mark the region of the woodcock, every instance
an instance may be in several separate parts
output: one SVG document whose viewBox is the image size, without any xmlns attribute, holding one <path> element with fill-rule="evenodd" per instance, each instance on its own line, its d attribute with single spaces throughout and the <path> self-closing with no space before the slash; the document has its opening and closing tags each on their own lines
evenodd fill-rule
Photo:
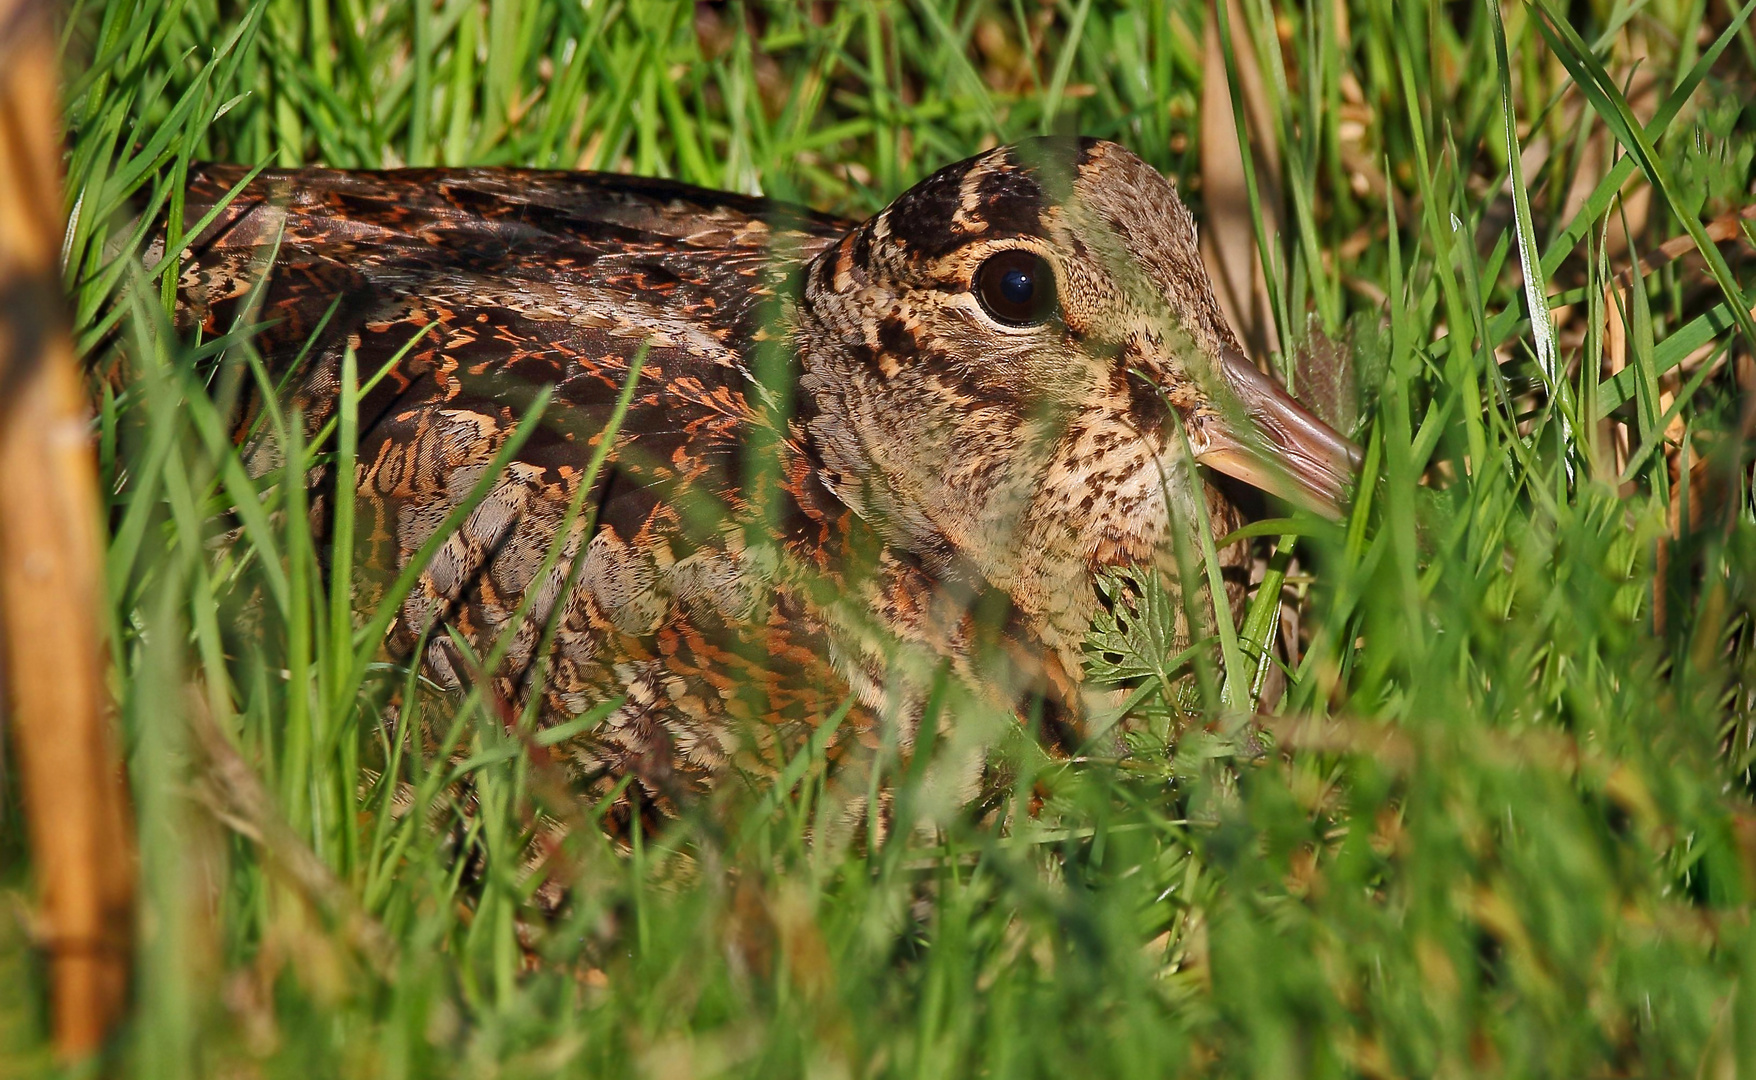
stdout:
<svg viewBox="0 0 1756 1080">
<path fill-rule="evenodd" d="M 853 703 L 830 751 L 895 735 L 907 746 L 935 664 L 1022 717 L 1041 706 L 1049 742 L 1076 746 L 1090 710 L 1081 680 L 1081 645 L 1100 600 L 1095 574 L 1108 565 L 1150 566 L 1175 587 L 1177 536 L 1203 496 L 1217 536 L 1239 524 L 1236 506 L 1185 466 L 1186 446 L 1206 468 L 1330 507 L 1343 499 L 1357 451 L 1244 359 L 1205 278 L 1192 219 L 1170 182 L 1120 145 L 1050 138 L 1000 148 L 939 170 L 862 224 L 758 199 L 632 176 L 494 169 L 266 172 L 247 183 L 185 255 L 179 294 L 186 319 L 223 333 L 260 282 L 260 348 L 311 438 L 337 413 L 343 354 L 352 347 L 361 373 L 390 369 L 359 403 L 356 594 L 365 608 L 475 486 L 544 387 L 554 395 L 527 442 L 425 569 L 393 622 L 387 645 L 445 688 L 469 686 L 496 639 L 512 638 L 486 689 L 550 727 L 621 697 L 606 720 L 555 747 L 590 791 L 632 774 L 646 803 L 664 809 L 730 771 L 772 772 L 837 707 Z M 629 409 L 570 529 L 560 532 L 637 355 L 642 359 Z M 186 220 L 198 221 L 247 175 L 237 166 L 207 166 L 191 179 Z M 256 473 L 278 467 L 282 451 L 245 416 L 237 431 Z M 319 506 L 336 484 L 315 473 Z"/>
</svg>

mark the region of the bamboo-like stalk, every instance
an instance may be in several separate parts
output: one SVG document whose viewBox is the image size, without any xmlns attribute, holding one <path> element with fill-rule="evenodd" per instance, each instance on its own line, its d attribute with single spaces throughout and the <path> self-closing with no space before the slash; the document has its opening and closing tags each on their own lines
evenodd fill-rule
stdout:
<svg viewBox="0 0 1756 1080">
<path fill-rule="evenodd" d="M 1219 0 L 1210 0 L 1204 38 L 1204 64 L 1207 75 L 1201 98 L 1201 178 L 1206 207 L 1205 224 L 1201 234 L 1201 251 L 1219 302 L 1240 342 L 1260 364 L 1281 348 L 1284 329 L 1276 325 L 1256 237 L 1258 227 L 1270 246 L 1280 243 L 1280 162 L 1263 75 L 1250 40 L 1242 6 L 1237 0 L 1226 0 L 1238 82 L 1237 93 L 1248 122 L 1239 126 L 1219 26 Z M 1246 151 L 1252 156 L 1257 174 L 1259 205 L 1253 205 L 1246 183 Z M 1240 139 L 1240 131 L 1251 131 L 1248 148 Z"/>
<path fill-rule="evenodd" d="M 126 996 L 132 924 L 133 858 L 124 783 L 110 725 L 100 634 L 100 545 L 95 467 L 73 351 L 63 320 L 57 257 L 61 205 L 56 55 L 49 4 L 25 0 L 0 0 L 0 650 L 5 706 L 15 749 L 41 906 L 40 921 L 53 989 L 52 1030 L 59 1054 L 72 1059 L 97 1049 L 120 1014 Z"/>
</svg>

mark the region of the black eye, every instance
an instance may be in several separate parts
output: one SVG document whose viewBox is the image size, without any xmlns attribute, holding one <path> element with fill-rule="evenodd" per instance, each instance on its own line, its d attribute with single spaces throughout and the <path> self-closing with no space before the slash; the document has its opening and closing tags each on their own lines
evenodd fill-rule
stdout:
<svg viewBox="0 0 1756 1080">
<path fill-rule="evenodd" d="M 1001 252 L 989 258 L 976 271 L 973 284 L 978 299 L 986 311 L 1000 323 L 1015 326 L 1025 326 L 1044 322 L 1053 315 L 1056 308 L 1056 290 L 1053 270 L 1045 259 L 1029 251 L 1014 249 Z"/>
</svg>

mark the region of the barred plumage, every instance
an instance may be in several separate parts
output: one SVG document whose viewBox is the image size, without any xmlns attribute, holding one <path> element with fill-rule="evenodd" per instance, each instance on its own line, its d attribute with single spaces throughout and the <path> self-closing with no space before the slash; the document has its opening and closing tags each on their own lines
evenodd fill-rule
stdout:
<svg viewBox="0 0 1756 1080">
<path fill-rule="evenodd" d="M 1293 484 L 1338 499 L 1352 448 L 1243 364 L 1200 267 L 1192 221 L 1169 181 L 1114 143 L 1048 139 L 1002 148 L 940 170 L 861 225 L 765 201 L 624 176 L 497 170 L 262 173 L 223 211 L 185 257 L 180 294 L 186 318 L 220 331 L 266 270 L 261 347 L 312 435 L 335 413 L 344 350 L 370 373 L 416 342 L 361 404 L 358 466 L 351 486 L 360 511 L 358 601 L 365 607 L 472 487 L 542 386 L 555 396 L 536 433 L 427 569 L 391 629 L 389 650 L 420 655 L 428 677 L 454 688 L 476 676 L 441 626 L 484 655 L 502 633 L 515 636 L 491 687 L 507 703 L 535 702 L 542 725 L 559 724 L 618 694 L 627 699 L 602 725 L 555 748 L 593 789 L 632 772 L 645 799 L 665 807 L 732 770 L 771 772 L 850 694 L 855 705 L 834 752 L 875 743 L 889 722 L 907 743 L 926 671 L 941 661 L 1003 708 L 1047 701 L 1052 735 L 1070 744 L 1082 738 L 1081 638 L 1098 602 L 1092 575 L 1103 565 L 1148 564 L 1174 582 L 1178 500 L 1206 499 L 1216 531 L 1238 524 L 1236 507 L 1215 489 L 1179 490 L 1185 430 L 1200 459 L 1261 484 L 1287 478 L 1264 459 L 1285 456 Z M 557 535 L 636 352 L 645 363 L 609 461 L 570 536 Z M 207 166 L 191 180 L 187 216 L 197 219 L 245 175 L 238 167 Z M 260 435 L 246 448 L 254 470 L 267 471 L 281 451 Z M 552 542 L 563 555 L 545 580 L 535 579 Z M 510 625 L 520 600 L 538 590 L 524 625 Z M 559 627 L 546 654 L 537 655 L 551 615 Z"/>
</svg>

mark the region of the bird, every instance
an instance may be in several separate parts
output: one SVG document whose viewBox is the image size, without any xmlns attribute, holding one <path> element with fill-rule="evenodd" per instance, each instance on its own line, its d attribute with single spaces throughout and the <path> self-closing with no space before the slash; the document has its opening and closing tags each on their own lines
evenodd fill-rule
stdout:
<svg viewBox="0 0 1756 1080">
<path fill-rule="evenodd" d="M 343 498 L 357 508 L 349 584 L 365 612 L 425 547 L 436 548 L 390 622 L 383 648 L 453 695 L 473 687 L 544 730 L 575 725 L 547 749 L 589 795 L 624 787 L 639 812 L 671 813 L 731 775 L 773 776 L 822 725 L 832 764 L 885 744 L 913 746 L 934 678 L 951 679 L 1069 753 L 1086 738 L 1095 698 L 1081 653 L 1107 570 L 1133 567 L 1178 588 L 1178 550 L 1202 510 L 1216 539 L 1243 521 L 1231 479 L 1336 514 L 1347 499 L 1359 451 L 1246 358 L 1216 301 L 1198 252 L 1196 226 L 1174 183 L 1117 142 L 1049 136 L 998 147 L 936 170 L 865 221 L 651 177 L 497 168 L 251 171 L 237 165 L 196 166 L 187 185 L 185 220 L 207 222 L 178 256 L 178 320 L 216 335 L 246 318 L 277 389 L 241 410 L 235 434 L 251 474 L 275 476 L 288 451 L 263 413 L 279 405 L 315 440 L 341 409 L 346 357 L 372 382 L 359 395 L 353 477 L 312 472 L 312 519 L 321 540 Z M 479 487 L 486 492 L 449 535 L 435 535 Z M 1242 540 L 1219 550 L 1232 571 L 1249 558 Z M 504 470 L 488 476 L 496 455 L 515 445 Z"/>
</svg>

